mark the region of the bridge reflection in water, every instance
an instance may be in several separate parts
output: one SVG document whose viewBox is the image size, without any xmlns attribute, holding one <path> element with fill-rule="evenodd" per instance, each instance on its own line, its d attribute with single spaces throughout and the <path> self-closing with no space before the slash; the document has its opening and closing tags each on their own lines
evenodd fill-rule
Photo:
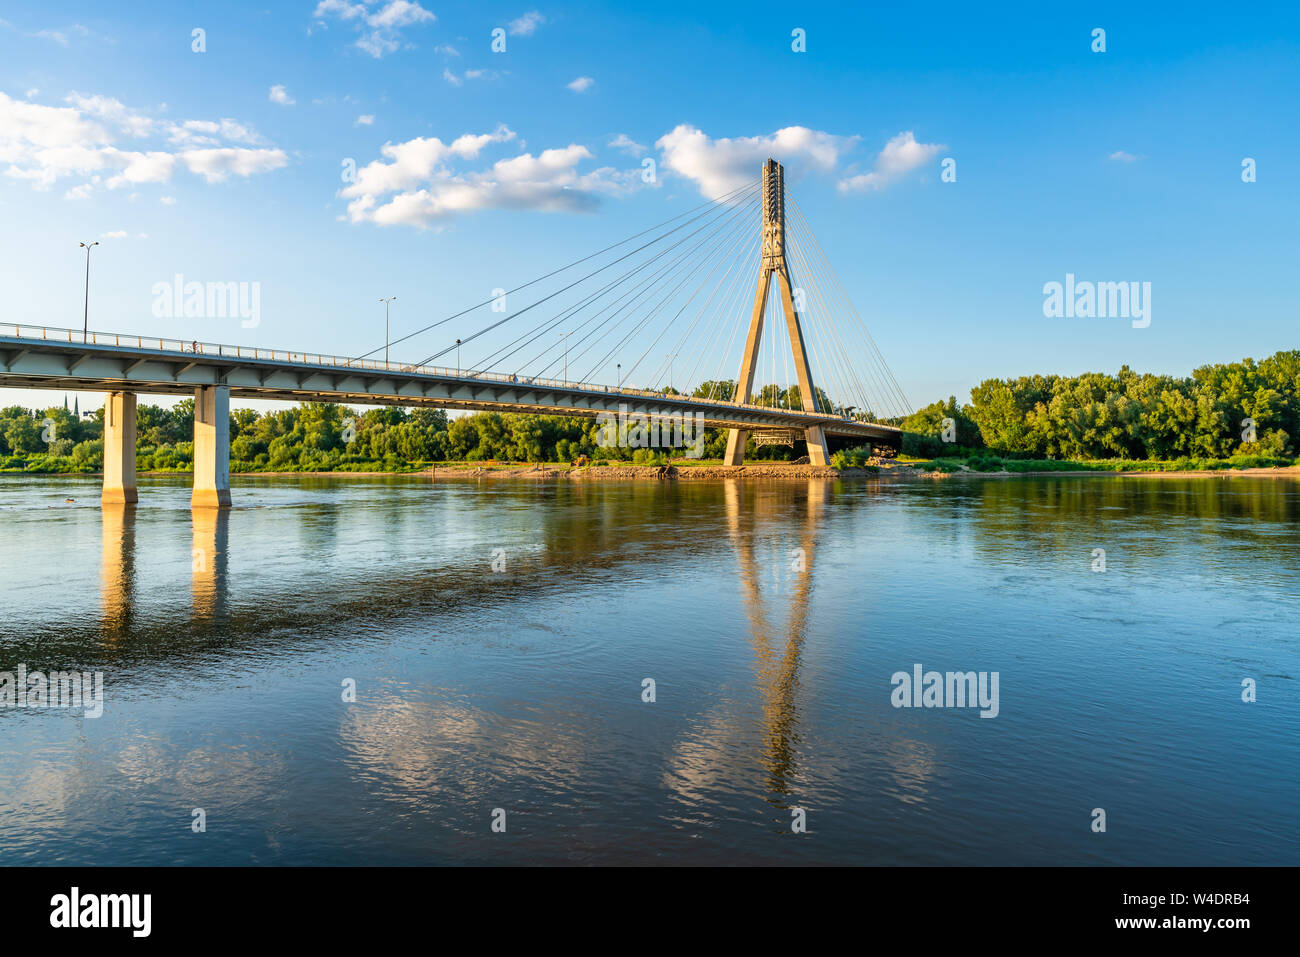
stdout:
<svg viewBox="0 0 1300 957">
<path fill-rule="evenodd" d="M 742 526 L 741 490 L 736 483 L 728 483 L 725 492 L 727 519 L 739 563 L 756 663 L 757 690 L 761 698 L 765 725 L 763 761 L 769 772 L 769 791 L 774 795 L 788 795 L 795 771 L 798 707 L 797 695 L 800 652 L 805 638 L 813 579 L 812 569 L 818 528 L 824 503 L 829 493 L 829 481 L 811 478 L 807 485 L 804 515 L 796 545 L 775 556 L 775 561 L 760 561 L 755 554 L 754 529 Z M 759 507 L 749 515 L 758 520 L 773 518 L 772 510 L 762 508 L 762 504 L 786 504 L 770 495 L 756 495 L 751 503 Z M 770 567 L 773 590 L 779 593 L 784 582 L 790 597 L 772 595 L 772 601 L 764 600 L 763 587 L 765 569 Z M 776 605 L 774 616 L 769 615 L 769 606 Z"/>
<path fill-rule="evenodd" d="M 207 509 L 193 509 L 191 513 L 192 531 L 191 563 L 193 612 L 196 621 L 209 623 L 223 619 L 226 615 L 228 594 L 227 573 L 229 512 L 225 510 Z"/>
<path fill-rule="evenodd" d="M 1176 826 L 1179 861 L 1220 860 L 1240 849 L 1280 862 L 1295 842 L 1259 839 L 1261 823 L 1295 818 L 1287 788 L 1227 775 L 1207 792 L 1199 775 L 1206 741 L 1232 767 L 1280 767 L 1296 723 L 1263 732 L 1246 708 L 1177 709 L 1181 689 L 1252 669 L 1264 674 L 1294 674 L 1284 595 L 1297 594 L 1295 564 L 1251 559 L 1297 548 L 1300 502 L 1294 481 L 1070 478 L 908 484 L 835 480 L 645 483 L 433 482 L 403 479 L 242 479 L 241 506 L 196 523 L 179 483 L 150 478 L 156 509 L 50 507 L 44 481 L 0 500 L 14 547 L 1 553 L 8 606 L 0 631 L 9 660 L 57 661 L 105 673 L 107 712 L 86 736 L 73 723 L 14 712 L 0 716 L 15 746 L 0 756 L 0 804 L 13 809 L 0 849 L 60 861 L 192 861 L 193 846 L 135 811 L 141 807 L 218 807 L 236 836 L 203 849 L 205 863 L 694 861 L 699 862 L 1036 862 L 1095 860 L 1089 832 L 1060 827 L 1075 810 L 1036 776 L 1047 765 L 1071 775 L 1147 776 L 1145 822 L 1157 830 L 1171 822 L 1162 796 L 1181 787 L 1198 810 Z M 890 707 L 889 673 L 916 660 L 1018 668 L 1017 708 L 993 723 L 965 713 L 919 713 Z M 1154 689 L 1113 656 L 1116 640 L 1141 640 L 1172 677 L 1136 715 L 1125 711 Z M 1221 839 L 1195 823 L 1228 797 L 1249 810 Z M 1087 563 L 1098 529 L 1127 575 L 1093 576 Z M 1015 606 L 1022 634 L 980 616 L 993 590 Z M 1125 751 L 1078 736 L 1080 713 L 1134 743 Z M 102 568 L 69 576 L 66 557 L 99 538 Z M 1163 742 L 1194 734 L 1199 749 L 1162 746 L 1160 763 L 1150 761 L 1150 727 Z M 510 811 L 509 839 L 490 837 L 486 817 L 498 805 Z M 808 809 L 809 839 L 790 835 L 793 806 Z M 489 573 L 491 550 L 509 545 L 508 574 Z M 339 679 L 357 676 L 358 702 L 340 701 Z M 658 702 L 642 703 L 639 682 L 657 678 Z M 1126 844 L 1106 859 L 1133 864 L 1142 855 Z M 1081 694 L 1062 699 L 1058 688 L 1073 673 Z M 906 621 L 873 614 L 880 607 L 906 607 Z M 1073 600 L 1079 609 L 1062 625 L 1058 609 Z"/>
<path fill-rule="evenodd" d="M 691 729 L 667 757 L 673 768 L 667 779 L 684 784 L 697 775 L 701 755 L 745 741 L 751 763 L 762 767 L 770 801 L 784 808 L 799 801 L 796 793 L 799 711 L 799 666 L 812 602 L 817 541 L 832 482 L 823 478 L 803 482 L 725 483 L 718 527 L 726 533 L 710 547 L 717 559 L 730 552 L 747 619 L 754 680 L 754 700 L 763 724 L 757 735 L 745 730 L 744 701 L 734 701 L 729 716 L 713 715 Z M 255 606 L 232 607 L 230 566 L 231 512 L 223 509 L 195 509 L 188 512 L 192 531 L 190 555 L 191 633 L 194 639 L 230 635 L 236 643 L 271 629 Z M 138 628 L 144 648 L 183 653 L 179 640 L 158 643 L 155 626 L 133 613 L 136 578 L 136 506 L 126 505 L 102 509 L 102 624 L 110 646 L 122 646 Z M 439 778 L 437 764 L 430 764 L 429 729 L 415 733 L 410 721 L 443 723 L 451 715 L 422 714 L 408 702 L 399 706 L 404 717 L 394 725 L 388 719 L 351 728 L 367 742 L 357 751 L 407 782 Z M 557 590 L 576 567 L 591 561 L 596 553 L 617 565 L 626 547 L 617 540 L 629 535 L 606 513 L 604 534 L 571 536 L 553 525 L 547 533 L 564 535 L 565 544 L 550 540 L 539 554 L 540 563 L 518 571 L 544 590 Z M 281 596 L 281 601 L 301 608 L 298 626 L 357 613 L 356 590 L 381 603 L 392 577 L 378 572 L 373 582 L 351 581 L 332 607 L 328 591 L 310 596 Z M 484 591 L 481 570 L 446 567 L 437 570 L 443 586 L 456 586 L 461 602 L 496 601 L 490 590 Z M 463 712 L 452 721 L 462 733 L 481 724 Z M 576 488 L 567 490 L 580 499 L 603 494 L 601 489 Z M 334 526 L 323 523 L 313 526 L 314 536 Z M 382 729 L 393 738 L 381 741 L 373 736 Z M 259 587 L 277 588 L 273 582 L 259 581 Z M 412 775 L 412 762 L 424 770 Z"/>
<path fill-rule="evenodd" d="M 128 504 L 104 504 L 102 508 L 101 589 L 102 603 L 102 625 L 106 642 L 113 644 L 130 637 L 133 622 L 133 597 L 135 581 L 135 537 L 136 507 Z"/>
</svg>

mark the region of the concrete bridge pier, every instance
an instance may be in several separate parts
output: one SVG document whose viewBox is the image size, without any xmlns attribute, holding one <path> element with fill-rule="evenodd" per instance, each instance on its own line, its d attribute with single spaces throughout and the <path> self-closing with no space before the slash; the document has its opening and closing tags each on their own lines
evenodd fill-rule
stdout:
<svg viewBox="0 0 1300 957">
<path fill-rule="evenodd" d="M 136 468 L 137 396 L 129 392 L 110 392 L 105 405 L 102 502 L 103 505 L 135 504 L 138 500 Z"/>
<path fill-rule="evenodd" d="M 823 429 L 819 426 L 813 426 L 806 430 L 807 453 L 812 466 L 826 466 L 830 465 L 828 448 Z"/>
<path fill-rule="evenodd" d="M 830 464 L 828 447 L 822 426 L 813 426 L 805 430 L 808 457 L 811 465 L 826 466 Z M 731 429 L 729 433 L 728 442 L 724 458 L 724 464 L 730 466 L 741 466 L 744 461 L 744 453 L 749 433 L 746 429 Z"/>
<path fill-rule="evenodd" d="M 724 464 L 728 466 L 739 466 L 743 464 L 745 448 L 750 431 L 741 429 L 730 429 L 728 437 L 728 441 L 724 457 Z"/>
<path fill-rule="evenodd" d="M 231 507 L 229 483 L 229 388 L 225 386 L 200 386 L 195 389 L 194 450 L 193 486 L 191 508 Z"/>
</svg>

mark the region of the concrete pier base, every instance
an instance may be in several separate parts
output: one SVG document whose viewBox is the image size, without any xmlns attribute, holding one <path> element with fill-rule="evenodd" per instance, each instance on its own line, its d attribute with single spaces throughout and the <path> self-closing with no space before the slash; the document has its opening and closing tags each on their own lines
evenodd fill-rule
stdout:
<svg viewBox="0 0 1300 957">
<path fill-rule="evenodd" d="M 821 426 L 814 426 L 806 430 L 807 452 L 810 464 L 816 466 L 828 466 L 830 463 L 827 443 Z"/>
<path fill-rule="evenodd" d="M 105 402 L 103 481 L 101 503 L 105 505 L 135 504 L 138 500 L 136 469 L 136 394 L 127 392 L 110 392 Z"/>
<path fill-rule="evenodd" d="M 749 434 L 748 430 L 730 429 L 724 460 L 724 465 L 731 466 L 743 465 L 745 449 Z"/>
<path fill-rule="evenodd" d="M 194 456 L 193 486 L 191 508 L 227 507 L 231 505 L 229 482 L 229 388 L 225 386 L 202 386 L 195 389 Z"/>
</svg>

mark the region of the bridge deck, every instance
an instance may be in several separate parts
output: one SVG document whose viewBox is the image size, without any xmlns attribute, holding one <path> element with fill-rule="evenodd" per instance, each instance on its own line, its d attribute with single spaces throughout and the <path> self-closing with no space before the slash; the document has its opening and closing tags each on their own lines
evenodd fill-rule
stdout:
<svg viewBox="0 0 1300 957">
<path fill-rule="evenodd" d="M 81 331 L 46 327 L 0 326 L 0 387 L 190 395 L 197 386 L 227 386 L 232 397 L 301 401 L 348 402 L 590 417 L 617 412 L 655 417 L 698 415 L 707 427 L 804 429 L 820 424 L 826 433 L 896 446 L 902 434 L 897 428 L 844 417 L 582 382 L 535 378 L 243 346 L 99 332 L 90 332 L 83 343 Z"/>
</svg>

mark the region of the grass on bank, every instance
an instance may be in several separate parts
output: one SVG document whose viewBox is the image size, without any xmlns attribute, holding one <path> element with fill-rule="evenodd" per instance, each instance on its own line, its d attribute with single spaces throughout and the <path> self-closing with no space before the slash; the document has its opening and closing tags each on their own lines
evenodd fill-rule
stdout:
<svg viewBox="0 0 1300 957">
<path fill-rule="evenodd" d="M 1130 459 L 1078 460 L 1030 459 L 1007 458 L 986 454 L 966 457 L 959 457 L 927 459 L 900 457 L 899 461 L 925 471 L 952 473 L 963 471 L 1023 473 L 1038 472 L 1157 472 L 1212 471 L 1259 468 L 1282 468 L 1300 465 L 1300 458 L 1238 455 L 1226 459 L 1185 457 L 1169 460 L 1136 460 Z"/>
<path fill-rule="evenodd" d="M 928 472 L 955 473 L 966 471 L 985 473 L 1222 471 L 1258 468 L 1283 468 L 1300 466 L 1300 458 L 1237 454 L 1229 458 L 1200 458 L 1186 457 L 1169 460 L 1139 460 L 1129 459 L 1073 460 L 1013 458 L 986 453 L 963 456 L 925 458 L 902 455 L 895 461 Z M 478 470 L 516 469 L 542 463 L 484 460 L 407 461 L 391 455 L 381 459 L 344 454 L 324 468 L 309 468 L 234 460 L 230 464 L 231 474 L 346 472 L 414 473 L 434 469 Z M 103 468 L 98 458 L 45 454 L 0 456 L 0 473 L 43 474 L 96 474 Z M 679 469 L 722 466 L 721 459 L 692 459 L 668 455 L 658 450 L 638 450 L 629 460 L 599 459 L 569 463 L 544 463 L 549 468 L 560 469 L 671 465 Z M 137 470 L 141 473 L 188 473 L 192 471 L 192 446 L 175 449 L 150 450 L 137 455 Z M 869 462 L 869 451 L 860 448 L 835 452 L 830 464 L 839 471 L 854 468 L 878 473 L 881 469 Z M 767 461 L 748 464 L 781 464 Z"/>
</svg>

